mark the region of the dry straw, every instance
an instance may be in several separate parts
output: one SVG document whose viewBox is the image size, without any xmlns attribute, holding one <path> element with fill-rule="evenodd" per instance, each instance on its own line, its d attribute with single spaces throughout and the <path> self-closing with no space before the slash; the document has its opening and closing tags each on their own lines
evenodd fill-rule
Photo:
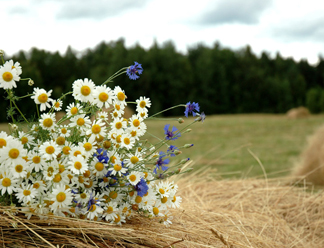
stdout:
<svg viewBox="0 0 324 248">
<path fill-rule="evenodd" d="M 172 226 L 166 228 L 155 220 L 136 216 L 127 223 L 120 227 L 103 222 L 96 222 L 58 217 L 53 217 L 47 220 L 40 220 L 37 216 L 27 220 L 21 212 L 14 216 L 8 207 L 1 207 L 0 224 L 0 246 L 5 247 L 162 247 L 221 247 L 225 248 L 234 247 L 317 247 L 324 247 L 324 195 L 322 191 L 312 192 L 306 187 L 297 187 L 289 184 L 287 179 L 266 179 L 220 180 L 211 177 L 214 173 L 204 169 L 178 180 L 180 190 L 179 194 L 183 197 L 182 209 L 171 211 L 174 217 Z"/>
</svg>

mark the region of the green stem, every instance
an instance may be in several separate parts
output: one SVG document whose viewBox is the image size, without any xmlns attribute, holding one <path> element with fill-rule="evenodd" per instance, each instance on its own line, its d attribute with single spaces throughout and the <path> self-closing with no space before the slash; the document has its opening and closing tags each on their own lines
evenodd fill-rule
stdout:
<svg viewBox="0 0 324 248">
<path fill-rule="evenodd" d="M 29 123 L 18 107 L 14 101 L 12 101 L 16 108 L 23 118 L 24 119 L 26 123 Z"/>
<path fill-rule="evenodd" d="M 125 69 L 129 68 L 127 67 L 123 67 L 125 68 L 122 68 L 118 71 L 116 72 L 111 76 L 104 82 L 101 84 L 104 85 L 108 83 L 113 79 L 122 74 L 126 72 L 127 71 Z M 125 70 L 124 72 L 123 70 L 124 70 Z"/>
<path fill-rule="evenodd" d="M 27 97 L 35 95 L 33 94 L 29 94 L 24 96 L 18 97 L 17 98 L 17 99 L 21 99 Z"/>
<path fill-rule="evenodd" d="M 187 105 L 181 104 L 179 105 L 177 105 L 164 110 L 157 113 L 153 115 L 152 115 L 146 119 L 149 119 L 162 113 L 176 108 L 179 107 L 184 107 Z"/>
</svg>

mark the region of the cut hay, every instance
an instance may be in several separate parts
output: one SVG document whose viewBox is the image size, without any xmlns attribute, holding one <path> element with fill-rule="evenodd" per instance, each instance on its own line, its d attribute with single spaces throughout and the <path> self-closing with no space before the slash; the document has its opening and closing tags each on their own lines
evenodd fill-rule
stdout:
<svg viewBox="0 0 324 248">
<path fill-rule="evenodd" d="M 324 185 L 324 126 L 321 126 L 313 135 L 308 138 L 308 143 L 306 149 L 302 153 L 298 162 L 295 167 L 293 172 L 293 176 L 301 179 L 305 179 L 309 183 L 316 185 Z"/>
<path fill-rule="evenodd" d="M 305 107 L 301 106 L 301 107 L 290 109 L 287 113 L 287 118 L 290 119 L 296 119 L 305 118 L 310 116 L 310 111 Z"/>
<path fill-rule="evenodd" d="M 324 247 L 324 198 L 323 191 L 315 193 L 309 192 L 306 187 L 295 187 L 277 179 L 267 180 L 248 179 L 244 180 L 213 180 L 207 179 L 209 172 L 204 175 L 197 176 L 197 173 L 179 180 L 179 193 L 183 198 L 181 209 L 173 210 L 173 224 L 166 228 L 155 220 L 138 216 L 134 216 L 129 222 L 120 227 L 103 222 L 96 222 L 58 217 L 53 217 L 47 220 L 41 220 L 37 217 L 33 217 L 28 221 L 21 212 L 14 216 L 7 208 L 1 208 L 0 223 L 1 230 L 0 237 L 0 246 L 5 247 L 162 247 L 263 247 L 308 247 Z"/>
</svg>

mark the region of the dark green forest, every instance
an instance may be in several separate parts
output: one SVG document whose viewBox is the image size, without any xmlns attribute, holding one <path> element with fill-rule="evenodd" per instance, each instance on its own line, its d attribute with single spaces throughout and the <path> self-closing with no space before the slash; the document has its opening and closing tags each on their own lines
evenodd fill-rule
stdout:
<svg viewBox="0 0 324 248">
<path fill-rule="evenodd" d="M 137 45 L 126 49 L 124 39 L 109 42 L 102 42 L 93 49 L 88 49 L 82 52 L 76 52 L 69 46 L 63 56 L 58 52 L 50 52 L 34 48 L 29 51 L 20 51 L 12 57 L 5 57 L 6 60 L 12 59 L 21 63 L 23 71 L 22 78 L 32 78 L 35 83 L 34 87 L 44 88 L 48 90 L 53 89 L 52 98 L 57 98 L 72 89 L 72 83 L 77 79 L 90 78 L 98 85 L 104 82 L 108 77 L 121 68 L 132 64 L 136 61 L 143 65 L 144 72 L 137 81 L 131 81 L 126 75 L 117 78 L 112 84 L 108 85 L 112 88 L 117 85 L 124 89 L 129 101 L 134 101 L 141 96 L 149 97 L 152 101 L 151 114 L 172 106 L 191 101 L 198 102 L 203 110 L 207 115 L 216 114 L 239 113 L 284 113 L 293 107 L 306 106 L 314 113 L 324 112 L 324 59 L 320 57 L 317 65 L 310 65 L 305 59 L 297 62 L 290 58 L 283 58 L 279 53 L 273 58 L 265 51 L 259 56 L 253 53 L 250 46 L 234 51 L 221 45 L 217 42 L 211 47 L 200 44 L 191 47 L 186 54 L 179 53 L 171 40 L 160 45 L 155 41 L 149 50 Z M 34 114 L 35 108 L 33 100 L 25 98 L 18 102 L 20 109 L 29 116 Z M 20 81 L 15 91 L 16 95 L 21 96 L 33 92 L 33 87 L 28 86 L 26 81 Z M 2 97 L 0 108 L 4 109 L 8 108 L 4 89 L 0 89 Z M 167 114 L 172 115 L 182 115 L 185 109 L 177 109 Z M 3 113 L 0 117 L 0 122 L 9 121 Z M 65 104 L 71 102 L 71 97 L 64 100 Z"/>
</svg>

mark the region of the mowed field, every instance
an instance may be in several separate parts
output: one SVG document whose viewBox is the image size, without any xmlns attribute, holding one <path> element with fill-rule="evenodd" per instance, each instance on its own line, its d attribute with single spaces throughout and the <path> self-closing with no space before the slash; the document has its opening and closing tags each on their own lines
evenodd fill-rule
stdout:
<svg viewBox="0 0 324 248">
<path fill-rule="evenodd" d="M 217 175 L 226 178 L 264 177 L 264 171 L 268 177 L 277 177 L 289 175 L 299 157 L 300 154 L 307 145 L 307 137 L 314 133 L 317 128 L 324 124 L 324 115 L 314 115 L 304 119 L 290 120 L 284 115 L 248 114 L 246 115 L 223 115 L 207 116 L 204 123 L 196 123 L 190 127 L 192 131 L 184 134 L 178 140 L 168 143 L 178 146 L 191 143 L 195 145 L 191 148 L 182 150 L 183 154 L 176 157 L 172 160 L 174 163 L 188 157 L 190 158 L 191 162 L 190 166 L 196 170 L 204 166 L 210 166 L 217 169 Z M 164 138 L 164 125 L 169 124 L 173 125 L 180 129 L 194 120 L 192 117 L 184 119 L 186 123 L 180 124 L 174 119 L 156 120 L 150 120 L 146 121 L 149 134 L 144 135 L 144 140 L 146 139 L 153 144 L 159 142 L 154 136 Z M 8 131 L 8 124 L 0 124 L 0 130 Z M 166 146 L 160 149 L 166 151 Z"/>
</svg>

